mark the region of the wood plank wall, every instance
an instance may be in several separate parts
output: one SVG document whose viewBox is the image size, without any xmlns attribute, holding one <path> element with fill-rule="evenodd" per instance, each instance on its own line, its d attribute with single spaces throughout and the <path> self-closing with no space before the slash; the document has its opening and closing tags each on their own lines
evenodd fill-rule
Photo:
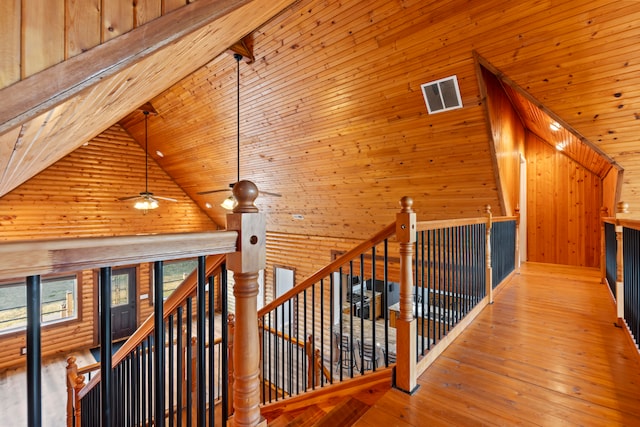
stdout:
<svg viewBox="0 0 640 427">
<path fill-rule="evenodd" d="M 360 240 L 343 238 L 320 237 L 316 236 L 275 232 L 267 232 L 267 268 L 265 272 L 265 289 L 264 294 L 265 304 L 273 300 L 275 291 L 273 266 L 281 266 L 295 270 L 295 286 L 332 261 L 332 251 L 347 251 L 362 242 Z"/>
<path fill-rule="evenodd" d="M 528 261 L 594 267 L 599 265 L 600 236 L 599 213 L 602 202 L 602 184 L 600 178 L 568 158 L 532 133 L 526 132 L 527 186 Z"/>
<path fill-rule="evenodd" d="M 486 107 L 491 128 L 491 134 L 495 152 L 494 157 L 498 175 L 497 180 L 500 184 L 504 209 L 502 213 L 507 216 L 515 215 L 515 208 L 519 205 L 520 191 L 520 156 L 524 151 L 525 129 L 523 124 L 497 78 L 488 70 L 484 67 L 480 66 L 487 99 Z M 500 214 L 499 206 L 492 207 L 494 214 Z"/>
<path fill-rule="evenodd" d="M 7 0 L 0 3 L 0 54 L 0 88 L 7 86 L 127 32 L 149 21 L 191 2 L 187 0 L 67 0 L 61 1 L 39 0 Z"/>
<path fill-rule="evenodd" d="M 150 159 L 149 164 L 149 189 L 157 194 L 178 199 L 178 203 L 160 202 L 159 208 L 144 215 L 132 207 L 133 202 L 119 202 L 118 197 L 137 194 L 144 189 L 144 151 L 120 126 L 116 125 L 91 141 L 0 199 L 0 241 L 9 241 L 34 239 L 126 235 L 141 233 L 166 233 L 210 230 L 218 228 L 197 205 Z M 97 304 L 94 297 L 95 287 L 95 275 L 93 271 L 83 271 L 81 285 L 81 321 L 45 327 L 42 335 L 44 356 L 59 353 L 66 354 L 73 349 L 91 347 L 97 341 L 94 320 Z M 25 333 L 0 335 L 0 369 L 24 363 L 26 357 L 20 355 L 20 348 L 25 345 Z M 143 320 L 152 312 L 151 299 L 140 300 L 141 293 L 151 296 L 150 264 L 143 264 L 138 267 L 138 322 Z"/>
</svg>

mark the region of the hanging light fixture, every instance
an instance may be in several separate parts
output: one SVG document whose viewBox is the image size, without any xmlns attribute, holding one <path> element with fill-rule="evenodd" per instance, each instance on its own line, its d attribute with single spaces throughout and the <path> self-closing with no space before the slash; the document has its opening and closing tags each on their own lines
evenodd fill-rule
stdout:
<svg viewBox="0 0 640 427">
<path fill-rule="evenodd" d="M 119 198 L 120 201 L 136 200 L 133 207 L 138 210 L 142 210 L 144 214 L 149 210 L 155 209 L 159 207 L 158 199 L 166 200 L 168 201 L 175 202 L 178 200 L 168 197 L 156 196 L 148 190 L 148 119 L 149 111 L 145 110 L 143 112 L 145 116 L 145 191 L 138 193 L 140 195 L 123 197 Z"/>
<path fill-rule="evenodd" d="M 142 199 L 136 201 L 134 205 L 134 209 L 142 210 L 144 214 L 149 210 L 158 208 L 159 204 L 156 199 L 153 198 L 151 194 L 148 190 L 148 118 L 149 112 L 144 110 L 145 122 L 145 186 L 145 190 L 143 194 L 141 194 Z"/>
</svg>

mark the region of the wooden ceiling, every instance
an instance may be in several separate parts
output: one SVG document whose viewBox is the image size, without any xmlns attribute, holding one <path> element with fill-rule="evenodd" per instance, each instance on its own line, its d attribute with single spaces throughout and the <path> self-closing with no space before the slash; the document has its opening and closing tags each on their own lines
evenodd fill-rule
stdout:
<svg viewBox="0 0 640 427">
<path fill-rule="evenodd" d="M 412 195 L 420 219 L 475 216 L 489 203 L 498 214 L 503 209 L 495 177 L 489 130 L 477 79 L 475 52 L 499 70 L 566 127 L 582 136 L 584 147 L 604 154 L 625 170 L 621 198 L 629 203 L 631 211 L 640 212 L 639 77 L 640 2 L 632 1 L 436 1 L 406 0 L 338 1 L 310 0 L 197 1 L 190 4 L 166 0 L 129 1 L 102 0 L 100 14 L 85 5 L 82 14 L 71 14 L 74 1 L 67 0 L 61 11 L 44 0 L 16 0 L 0 5 L 1 40 L 0 89 L 0 194 L 4 194 L 118 122 L 139 142 L 144 142 L 141 105 L 150 101 L 159 114 L 149 119 L 149 148 L 157 163 L 216 222 L 223 225 L 225 211 L 216 206 L 226 194 L 198 195 L 201 191 L 225 187 L 236 179 L 236 62 L 226 49 L 248 34 L 256 61 L 240 63 L 240 176 L 282 197 L 261 196 L 257 205 L 266 212 L 270 231 L 364 238 L 394 219 L 401 196 Z M 429 116 L 419 85 L 456 74 L 465 108 Z M 578 147 L 573 153 L 600 177 L 607 173 L 610 164 Z M 61 39 L 52 49 L 46 42 Z M 65 32 L 55 31 L 61 21 Z"/>
</svg>

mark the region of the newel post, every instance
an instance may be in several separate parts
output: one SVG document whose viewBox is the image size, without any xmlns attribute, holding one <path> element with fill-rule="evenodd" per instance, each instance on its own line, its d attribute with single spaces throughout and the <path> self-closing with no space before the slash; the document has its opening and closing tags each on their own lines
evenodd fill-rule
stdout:
<svg viewBox="0 0 640 427">
<path fill-rule="evenodd" d="M 400 200 L 401 210 L 396 216 L 396 237 L 399 243 L 400 267 L 400 289 L 399 302 L 400 310 L 399 317 L 396 322 L 397 340 L 396 352 L 397 356 L 396 371 L 396 387 L 401 390 L 412 394 L 417 386 L 416 370 L 417 360 L 416 333 L 417 322 L 413 315 L 413 278 L 412 261 L 416 239 L 416 214 L 412 209 L 413 199 L 405 196 Z"/>
<path fill-rule="evenodd" d="M 623 252 L 623 226 L 620 225 L 618 220 L 624 217 L 628 212 L 628 204 L 620 201 L 617 206 L 615 231 L 616 231 L 617 250 L 616 289 L 616 301 L 618 325 L 622 326 L 624 323 L 624 270 L 623 259 L 624 261 Z"/>
<path fill-rule="evenodd" d="M 493 295 L 492 273 L 491 252 L 491 240 L 492 218 L 492 214 L 490 205 L 485 205 L 485 213 L 487 217 L 486 232 L 486 250 L 485 248 L 486 256 L 486 292 L 488 299 L 488 303 L 491 304 L 494 302 Z"/>
<path fill-rule="evenodd" d="M 601 207 L 600 212 L 601 237 L 600 235 L 601 243 L 600 263 L 601 277 L 601 284 L 606 284 L 606 248 L 606 241 L 605 220 L 608 216 L 608 207 Z"/>
<path fill-rule="evenodd" d="M 237 252 L 227 255 L 227 266 L 234 273 L 235 320 L 234 343 L 233 349 L 234 385 L 233 391 L 234 413 L 230 425 L 251 427 L 258 426 L 266 426 L 266 421 L 260 414 L 260 393 L 259 380 L 260 368 L 259 337 L 257 312 L 258 278 L 259 270 L 265 268 L 266 260 L 266 236 L 264 215 L 260 213 L 254 203 L 258 195 L 258 188 L 251 181 L 238 181 L 233 188 L 233 194 L 236 199 L 237 204 L 232 213 L 227 215 L 227 229 L 238 231 Z"/>
</svg>

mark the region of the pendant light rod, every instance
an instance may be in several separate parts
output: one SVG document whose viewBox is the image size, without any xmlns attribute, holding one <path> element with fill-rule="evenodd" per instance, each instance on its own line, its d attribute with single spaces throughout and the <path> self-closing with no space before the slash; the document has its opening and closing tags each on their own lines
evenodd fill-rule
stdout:
<svg viewBox="0 0 640 427">
<path fill-rule="evenodd" d="M 235 52 L 234 57 L 237 62 L 237 178 L 236 182 L 240 182 L 240 62 L 243 56 Z"/>
</svg>

